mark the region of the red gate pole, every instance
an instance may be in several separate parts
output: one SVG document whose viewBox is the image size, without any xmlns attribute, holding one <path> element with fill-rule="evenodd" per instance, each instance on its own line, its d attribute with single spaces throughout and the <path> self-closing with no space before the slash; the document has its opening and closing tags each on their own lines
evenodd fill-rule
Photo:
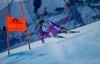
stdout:
<svg viewBox="0 0 100 64">
<path fill-rule="evenodd" d="M 28 36 L 28 31 L 26 29 L 26 38 L 28 42 L 29 50 L 31 49 L 30 44 L 30 40 Z"/>
<path fill-rule="evenodd" d="M 6 26 L 6 39 L 8 50 L 8 56 L 10 53 L 10 45 L 8 35 L 7 24 Z M 5 6 L 4 11 L 5 17 L 6 15 L 6 8 Z M 6 21 L 6 16 L 5 19 Z"/>
<path fill-rule="evenodd" d="M 31 49 L 30 44 L 30 40 L 28 36 L 28 33 L 27 28 L 25 32 L 26 32 L 26 38 L 28 42 L 29 50 Z M 22 1 L 20 0 L 20 5 L 22 12 L 22 18 L 24 15 L 24 13 L 22 5 Z"/>
<path fill-rule="evenodd" d="M 8 31 L 6 29 L 6 38 L 8 49 L 8 56 L 10 53 L 10 45 L 8 35 Z"/>
</svg>

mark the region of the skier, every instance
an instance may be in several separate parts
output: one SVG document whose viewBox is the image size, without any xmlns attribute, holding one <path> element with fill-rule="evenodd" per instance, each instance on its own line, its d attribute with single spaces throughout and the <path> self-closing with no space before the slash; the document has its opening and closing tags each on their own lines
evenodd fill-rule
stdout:
<svg viewBox="0 0 100 64">
<path fill-rule="evenodd" d="M 62 33 L 66 33 L 65 34 L 69 32 L 70 33 L 75 33 L 79 31 L 71 31 L 67 30 L 63 27 L 61 27 L 53 22 L 49 21 L 47 22 L 43 21 L 45 20 L 41 18 L 37 20 L 39 21 L 38 22 L 40 26 L 39 33 L 40 31 L 40 37 L 42 41 L 42 43 L 45 43 L 44 38 L 49 37 L 60 37 L 56 34 Z"/>
</svg>

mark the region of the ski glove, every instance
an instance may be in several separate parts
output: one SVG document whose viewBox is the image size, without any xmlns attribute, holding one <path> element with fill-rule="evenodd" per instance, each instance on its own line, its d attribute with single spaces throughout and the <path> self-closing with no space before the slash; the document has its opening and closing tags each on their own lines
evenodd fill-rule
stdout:
<svg viewBox="0 0 100 64">
<path fill-rule="evenodd" d="M 60 28 L 63 30 L 65 30 L 65 28 L 61 26 Z"/>
</svg>

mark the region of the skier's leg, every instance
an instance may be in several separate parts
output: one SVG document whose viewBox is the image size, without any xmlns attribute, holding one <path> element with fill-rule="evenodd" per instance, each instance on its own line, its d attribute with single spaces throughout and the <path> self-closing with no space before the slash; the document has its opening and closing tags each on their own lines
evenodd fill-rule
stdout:
<svg viewBox="0 0 100 64">
<path fill-rule="evenodd" d="M 66 33 L 66 31 L 60 31 L 62 30 L 58 31 L 58 33 L 53 37 L 58 38 L 66 38 L 63 36 L 57 35 L 61 33 Z"/>
<path fill-rule="evenodd" d="M 57 33 L 65 33 L 66 35 L 67 31 L 68 30 L 61 30 Z"/>
</svg>

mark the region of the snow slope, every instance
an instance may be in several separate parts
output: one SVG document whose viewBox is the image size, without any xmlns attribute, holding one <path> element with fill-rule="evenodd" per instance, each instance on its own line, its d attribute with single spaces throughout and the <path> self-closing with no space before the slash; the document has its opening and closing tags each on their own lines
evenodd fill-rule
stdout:
<svg viewBox="0 0 100 64">
<path fill-rule="evenodd" d="M 41 41 L 39 41 L 32 43 L 31 44 L 32 49 L 30 50 L 29 51 L 27 45 L 11 50 L 11 55 L 8 56 L 4 54 L 8 52 L 1 53 L 0 56 L 0 64 L 23 64 L 21 63 L 28 64 L 100 64 L 100 21 L 97 21 L 97 22 L 81 27 L 77 29 L 74 30 L 78 30 L 82 31 L 78 34 L 70 34 L 64 35 L 66 34 L 60 34 L 66 36 L 67 38 L 58 39 L 56 38 L 49 38 L 44 40 L 46 40 L 46 44 L 41 44 Z"/>
</svg>

